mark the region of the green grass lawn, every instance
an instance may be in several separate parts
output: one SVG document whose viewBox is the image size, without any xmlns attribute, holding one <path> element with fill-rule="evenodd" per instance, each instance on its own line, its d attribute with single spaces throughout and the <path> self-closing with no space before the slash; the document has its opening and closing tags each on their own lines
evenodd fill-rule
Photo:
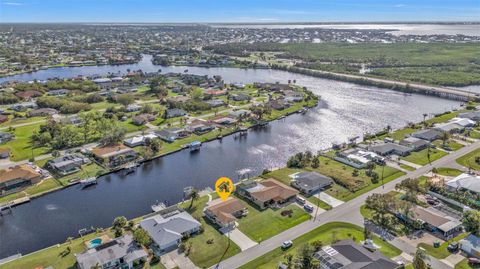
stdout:
<svg viewBox="0 0 480 269">
<path fill-rule="evenodd" d="M 330 244 L 333 240 L 353 239 L 357 242 L 363 240 L 363 229 L 350 223 L 332 222 L 321 226 L 293 240 L 293 246 L 285 251 L 281 250 L 280 246 L 274 250 L 240 267 L 242 269 L 270 269 L 277 268 L 278 264 L 284 260 L 285 253 L 295 255 L 299 246 L 306 243 L 311 243 L 318 240 L 322 242 L 324 246 Z M 374 238 L 374 242 L 381 247 L 380 250 L 383 254 L 389 257 L 394 257 L 400 255 L 401 251 L 388 243 L 375 236 Z"/>
<path fill-rule="evenodd" d="M 449 142 L 448 140 L 445 146 L 450 148 L 451 150 L 455 151 L 465 146 L 461 144 L 451 140 Z M 443 148 L 443 141 L 439 140 L 437 140 L 433 142 L 433 144 L 440 148 Z"/>
<path fill-rule="evenodd" d="M 15 139 L 4 144 L 4 147 L 7 147 L 11 149 L 11 153 L 10 158 L 13 161 L 18 161 L 28 159 L 32 157 L 32 150 L 34 156 L 36 156 L 48 153 L 50 149 L 46 147 L 33 147 L 31 139 L 31 136 L 34 131 L 38 131 L 43 123 L 34 124 L 15 128 Z"/>
<path fill-rule="evenodd" d="M 238 228 L 241 231 L 254 241 L 260 242 L 265 240 L 290 228 L 310 219 L 310 215 L 305 212 L 304 210 L 293 204 L 289 205 L 284 208 L 274 210 L 269 208 L 261 211 L 258 210 L 250 204 L 246 203 L 249 212 L 247 216 L 238 220 L 239 225 Z M 291 217 L 281 215 L 281 212 L 286 210 L 292 210 L 293 212 Z"/>
<path fill-rule="evenodd" d="M 441 168 L 437 168 L 437 174 L 443 175 L 446 176 L 453 176 L 455 177 L 463 173 L 463 172 L 457 169 L 452 168 L 440 167 Z"/>
<path fill-rule="evenodd" d="M 456 162 L 463 166 L 477 170 L 480 170 L 480 163 L 476 163 L 475 160 L 476 157 L 480 157 L 480 149 L 478 149 L 476 150 L 471 152 L 457 159 Z"/>
<path fill-rule="evenodd" d="M 425 165 L 429 163 L 429 161 L 427 157 L 428 149 L 423 149 L 423 150 L 415 152 L 411 152 L 408 156 L 402 157 L 400 158 L 406 161 L 420 165 Z M 431 147 L 430 152 L 430 161 L 432 162 L 448 154 L 448 153 L 445 152 L 437 149 L 432 149 Z"/>
<path fill-rule="evenodd" d="M 82 238 L 75 239 L 70 243 L 65 243 L 35 252 L 34 254 L 28 255 L 11 262 L 2 265 L 1 269 L 30 269 L 42 266 L 44 267 L 51 266 L 58 269 L 75 268 L 76 260 L 74 254 L 83 252 L 85 249 L 84 242 L 102 235 L 102 234 L 93 233 L 85 236 Z M 71 248 L 71 252 L 67 252 L 68 245 Z M 114 234 L 107 233 L 112 239 Z"/>
<path fill-rule="evenodd" d="M 194 236 L 188 239 L 188 242 L 192 244 L 189 257 L 198 267 L 205 268 L 209 267 L 219 262 L 223 255 L 223 259 L 226 259 L 240 252 L 240 248 L 211 225 L 204 220 L 203 215 L 203 209 L 208 201 L 208 196 L 204 196 L 195 201 L 191 209 L 189 209 L 190 202 L 188 201 L 180 205 L 183 207 L 194 217 L 201 222 L 204 229 L 203 233 Z M 213 244 L 207 244 L 207 240 L 213 240 Z M 227 251 L 224 250 L 229 246 Z"/>
<path fill-rule="evenodd" d="M 404 164 L 400 164 L 400 167 L 404 169 L 410 171 L 412 171 L 417 170 L 415 168 Z"/>
<path fill-rule="evenodd" d="M 433 245 L 422 243 L 418 244 L 418 247 L 420 247 L 424 248 L 427 253 L 432 256 L 439 259 L 443 259 L 447 257 L 451 254 L 447 249 L 448 245 L 453 242 L 457 242 L 462 239 L 468 235 L 468 233 L 464 233 L 450 240 L 445 242 L 442 244 L 437 248 L 436 249 Z"/>
</svg>

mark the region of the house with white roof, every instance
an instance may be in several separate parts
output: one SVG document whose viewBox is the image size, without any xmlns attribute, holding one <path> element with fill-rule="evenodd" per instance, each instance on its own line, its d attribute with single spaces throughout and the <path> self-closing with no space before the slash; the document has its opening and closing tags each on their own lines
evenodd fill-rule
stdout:
<svg viewBox="0 0 480 269">
<path fill-rule="evenodd" d="M 480 176 L 463 173 L 463 174 L 460 175 L 451 180 L 446 183 L 447 188 L 451 190 L 457 190 L 468 191 L 472 193 L 473 194 L 480 194 Z"/>
<path fill-rule="evenodd" d="M 124 142 L 125 145 L 129 147 L 135 147 L 145 145 L 145 143 L 147 140 L 148 139 L 153 139 L 158 138 L 158 136 L 154 134 L 146 134 L 144 135 L 140 135 L 125 139 Z"/>
</svg>

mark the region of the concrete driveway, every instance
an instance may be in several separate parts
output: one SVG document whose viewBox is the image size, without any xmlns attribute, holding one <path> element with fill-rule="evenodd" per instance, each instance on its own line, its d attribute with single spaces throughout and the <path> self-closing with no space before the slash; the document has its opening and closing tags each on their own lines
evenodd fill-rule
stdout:
<svg viewBox="0 0 480 269">
<path fill-rule="evenodd" d="M 182 253 L 179 253 L 177 249 L 162 255 L 161 260 L 162 264 L 168 269 L 178 268 L 183 269 L 196 269 L 199 268 L 195 266 L 191 260 Z"/>
<path fill-rule="evenodd" d="M 252 247 L 258 244 L 258 243 L 252 240 L 238 229 L 239 228 L 235 228 L 232 230 L 228 231 L 224 233 L 225 236 L 229 236 L 229 237 L 235 244 L 239 246 L 242 251 Z"/>
<path fill-rule="evenodd" d="M 324 192 L 321 192 L 318 197 L 323 201 L 333 207 L 336 207 L 344 203 L 343 201 L 339 200 L 334 197 L 329 195 Z"/>
</svg>

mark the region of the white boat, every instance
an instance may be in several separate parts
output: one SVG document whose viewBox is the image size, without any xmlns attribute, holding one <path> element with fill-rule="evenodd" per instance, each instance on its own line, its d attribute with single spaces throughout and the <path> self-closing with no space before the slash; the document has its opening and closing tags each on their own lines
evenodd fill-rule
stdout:
<svg viewBox="0 0 480 269">
<path fill-rule="evenodd" d="M 86 186 L 94 185 L 98 183 L 96 177 L 91 177 L 89 178 L 88 178 L 80 180 L 80 185 L 81 183 L 82 187 L 88 187 Z"/>
<path fill-rule="evenodd" d="M 163 203 L 157 201 L 154 205 L 151 206 L 151 208 L 153 212 L 157 212 L 162 210 L 166 208 L 166 205 Z"/>
<path fill-rule="evenodd" d="M 194 151 L 200 150 L 202 143 L 199 141 L 194 141 L 190 143 L 189 146 L 191 152 Z"/>
<path fill-rule="evenodd" d="M 127 165 L 124 168 L 125 174 L 127 175 L 131 173 L 135 172 L 136 168 L 138 165 L 135 163 L 131 163 Z"/>
</svg>

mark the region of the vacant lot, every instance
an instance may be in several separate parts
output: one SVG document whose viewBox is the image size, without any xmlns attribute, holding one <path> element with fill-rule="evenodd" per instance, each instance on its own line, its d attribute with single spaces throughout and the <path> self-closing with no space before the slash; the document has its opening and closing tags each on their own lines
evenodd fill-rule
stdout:
<svg viewBox="0 0 480 269">
<path fill-rule="evenodd" d="M 476 170 L 480 170 L 480 162 L 478 162 L 477 163 L 476 158 L 480 158 L 480 149 L 475 150 L 461 157 L 456 160 L 459 164 L 464 166 L 468 168 L 471 168 Z"/>
</svg>

